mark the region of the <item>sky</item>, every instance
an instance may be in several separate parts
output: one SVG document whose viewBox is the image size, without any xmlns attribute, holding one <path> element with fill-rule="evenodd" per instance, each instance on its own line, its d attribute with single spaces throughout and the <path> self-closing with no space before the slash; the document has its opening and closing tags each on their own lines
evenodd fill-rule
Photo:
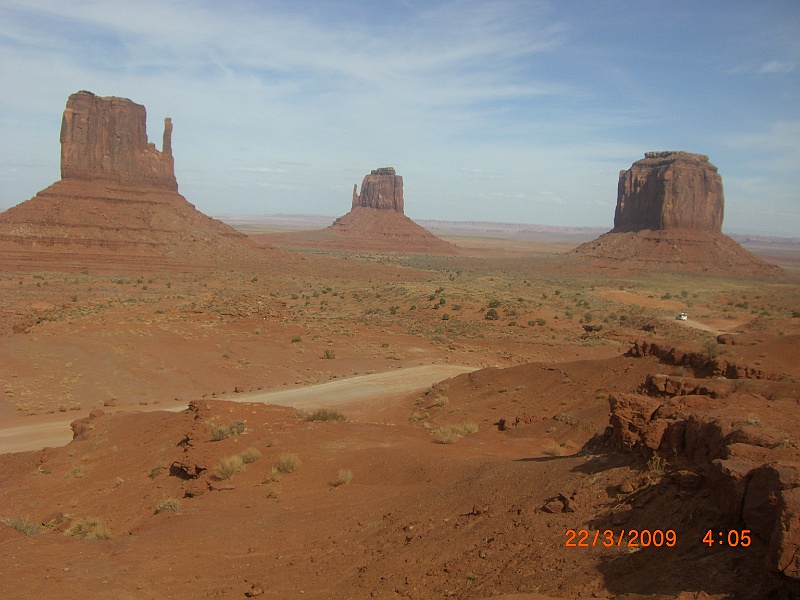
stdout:
<svg viewBox="0 0 800 600">
<path fill-rule="evenodd" d="M 67 97 L 78 90 L 129 98 L 147 107 L 149 139 L 160 148 L 164 116 L 173 118 L 173 152 L 180 193 L 209 215 L 314 214 L 338 216 L 350 210 L 352 188 L 372 169 L 392 165 L 404 179 L 405 213 L 415 219 L 512 222 L 564 226 L 612 227 L 619 173 L 651 150 L 683 150 L 707 155 L 722 175 L 726 201 L 723 231 L 800 237 L 800 3 L 795 0 L 674 0 L 670 3 L 615 0 L 467 0 L 453 1 L 373 0 L 97 1 L 0 0 L 0 211 L 20 203 L 59 178 L 59 130 Z"/>
</svg>

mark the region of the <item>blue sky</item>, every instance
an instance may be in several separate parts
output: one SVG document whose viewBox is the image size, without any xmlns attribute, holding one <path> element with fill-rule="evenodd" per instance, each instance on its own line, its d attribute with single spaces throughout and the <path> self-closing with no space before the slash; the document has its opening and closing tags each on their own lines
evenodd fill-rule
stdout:
<svg viewBox="0 0 800 600">
<path fill-rule="evenodd" d="M 0 210 L 20 203 L 59 178 L 59 128 L 67 96 L 79 90 L 129 98 L 148 107 L 148 138 L 160 146 L 164 116 L 174 119 L 173 147 L 180 191 L 202 211 L 211 214 L 305 213 L 339 215 L 349 211 L 352 186 L 373 168 L 393 165 L 404 178 L 407 215 L 418 219 L 479 220 L 578 226 L 612 227 L 618 174 L 651 150 L 684 150 L 708 155 L 722 174 L 726 198 L 725 231 L 800 236 L 800 3 L 795 0 L 640 2 L 589 0 L 553 1 L 279 1 L 26 1 L 0 0 Z"/>
</svg>

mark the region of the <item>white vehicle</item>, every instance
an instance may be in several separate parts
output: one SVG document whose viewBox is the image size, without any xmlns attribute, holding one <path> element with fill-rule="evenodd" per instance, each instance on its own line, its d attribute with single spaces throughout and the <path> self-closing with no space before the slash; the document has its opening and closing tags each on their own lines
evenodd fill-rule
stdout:
<svg viewBox="0 0 800 600">
<path fill-rule="evenodd" d="M 676 320 L 679 320 L 684 321 L 688 320 L 688 316 L 686 312 L 682 312 L 677 315 Z"/>
</svg>

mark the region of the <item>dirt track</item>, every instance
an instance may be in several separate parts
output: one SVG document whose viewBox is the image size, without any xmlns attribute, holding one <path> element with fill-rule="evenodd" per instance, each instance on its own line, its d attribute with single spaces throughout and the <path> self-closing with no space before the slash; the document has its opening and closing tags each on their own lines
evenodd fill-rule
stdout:
<svg viewBox="0 0 800 600">
<path fill-rule="evenodd" d="M 452 365 L 428 365 L 378 373 L 333 381 L 313 386 L 279 391 L 267 391 L 232 395 L 222 398 L 239 402 L 254 402 L 304 408 L 327 407 L 347 402 L 375 400 L 391 395 L 412 392 L 442 380 L 475 369 L 471 367 Z M 72 415 L 68 417 L 53 417 L 33 423 L 5 425 L 0 426 L 0 453 L 39 450 L 45 447 L 56 447 L 66 445 L 73 438 L 69 423 L 81 416 Z M 137 412 L 163 410 L 177 412 L 186 408 L 189 404 L 184 402 L 169 406 L 155 405 L 135 408 Z M 123 408 L 118 413 L 131 409 Z"/>
</svg>

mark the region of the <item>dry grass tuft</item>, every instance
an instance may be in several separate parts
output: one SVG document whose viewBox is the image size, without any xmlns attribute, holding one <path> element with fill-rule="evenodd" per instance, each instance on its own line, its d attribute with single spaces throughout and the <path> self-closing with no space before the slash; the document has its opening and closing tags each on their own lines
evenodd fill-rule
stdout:
<svg viewBox="0 0 800 600">
<path fill-rule="evenodd" d="M 299 469 L 302 464 L 302 462 L 296 454 L 290 453 L 285 453 L 280 455 L 276 464 L 275 467 L 278 473 L 287 474 L 291 473 Z"/>
<path fill-rule="evenodd" d="M 234 455 L 233 456 L 221 459 L 217 465 L 214 473 L 222 480 L 231 480 L 233 476 L 242 472 L 245 470 L 245 463 L 241 455 Z"/>
<path fill-rule="evenodd" d="M 667 461 L 657 455 L 653 455 L 648 461 L 647 465 L 647 469 L 650 474 L 658 476 L 663 475 L 666 469 Z"/>
<path fill-rule="evenodd" d="M 70 526 L 65 532 L 66 535 L 83 539 L 90 539 L 107 540 L 111 537 L 109 532 L 106 527 L 101 524 L 98 520 L 94 519 L 84 518 Z"/>
<path fill-rule="evenodd" d="M 455 426 L 444 426 L 437 429 L 432 432 L 438 442 L 444 444 L 454 444 L 461 438 L 461 429 Z"/>
<path fill-rule="evenodd" d="M 156 507 L 155 512 L 157 514 L 168 511 L 180 512 L 180 501 L 174 498 L 169 498 L 164 500 Z"/>
<path fill-rule="evenodd" d="M 230 424 L 226 427 L 222 427 L 215 425 L 211 425 L 211 433 L 212 441 L 220 441 L 231 435 L 238 435 L 244 433 L 246 428 L 245 421 L 239 420 Z"/>
<path fill-rule="evenodd" d="M 564 456 L 566 453 L 566 447 L 554 442 L 544 448 L 543 448 L 542 452 L 547 455 L 556 457 L 560 456 Z"/>
<path fill-rule="evenodd" d="M 477 423 L 470 421 L 463 421 L 458 425 L 464 435 L 467 435 L 475 433 L 480 429 Z"/>
<path fill-rule="evenodd" d="M 304 417 L 308 421 L 343 421 L 347 418 L 341 413 L 332 409 L 326 408 L 320 408 Z"/>
<path fill-rule="evenodd" d="M 438 395 L 434 400 L 433 404 L 438 407 L 442 407 L 446 406 L 449 402 L 449 400 L 447 396 L 443 395 Z"/>
<path fill-rule="evenodd" d="M 7 518 L 3 518 L 0 522 L 1 522 L 17 531 L 26 535 L 34 535 L 40 531 L 40 527 L 35 523 L 22 517 L 9 517 Z"/>
<path fill-rule="evenodd" d="M 242 459 L 245 464 L 250 464 L 258 460 L 262 455 L 260 451 L 257 448 L 251 447 L 242 452 L 240 455 Z"/>
<path fill-rule="evenodd" d="M 352 480 L 353 474 L 350 469 L 339 469 L 337 476 L 337 481 L 334 483 L 334 487 L 339 487 L 348 484 Z"/>
<path fill-rule="evenodd" d="M 423 421 L 429 417 L 429 413 L 425 411 L 415 411 L 410 415 L 410 420 L 414 422 Z"/>
</svg>

